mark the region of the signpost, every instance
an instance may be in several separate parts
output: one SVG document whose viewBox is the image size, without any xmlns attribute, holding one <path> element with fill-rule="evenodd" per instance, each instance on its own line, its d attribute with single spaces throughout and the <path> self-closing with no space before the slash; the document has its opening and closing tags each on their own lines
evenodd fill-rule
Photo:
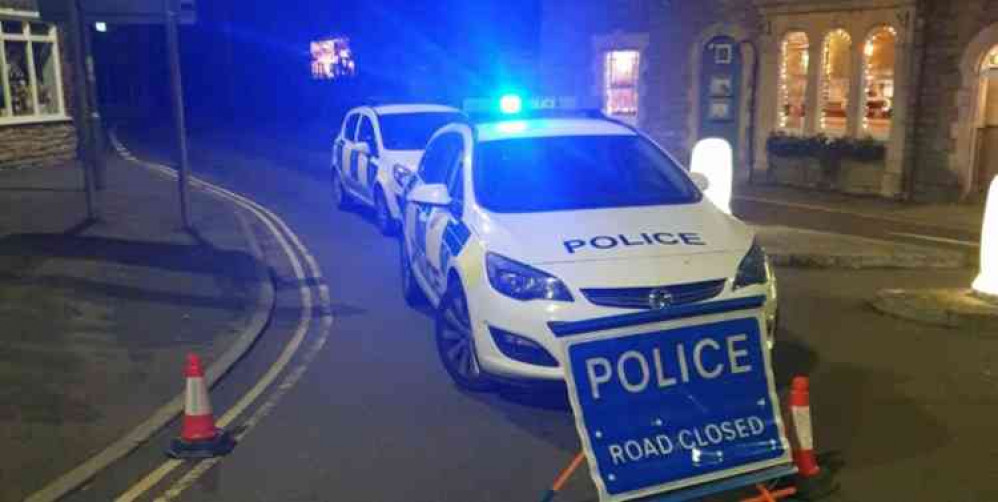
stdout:
<svg viewBox="0 0 998 502">
<path fill-rule="evenodd" d="M 85 179 L 89 218 L 98 218 L 94 186 L 103 188 L 104 182 L 103 169 L 99 168 L 103 151 L 101 122 L 96 95 L 96 79 L 90 44 L 90 28 L 93 23 L 165 25 L 167 38 L 177 146 L 178 184 L 181 218 L 184 228 L 192 228 L 189 203 L 189 167 L 179 50 L 178 24 L 193 24 L 196 20 L 196 0 L 38 0 L 40 17 L 46 22 L 67 23 L 71 34 L 74 74 L 74 85 L 77 89 L 76 107 L 82 158 L 85 164 Z"/>
<path fill-rule="evenodd" d="M 72 55 L 72 73 L 73 85 L 78 90 L 74 94 L 75 103 L 74 114 L 76 118 L 79 156 L 83 164 L 84 182 L 88 221 L 94 221 L 100 218 L 99 204 L 96 193 L 96 171 L 101 151 L 97 149 L 95 140 L 97 132 L 90 120 L 95 111 L 91 108 L 91 90 L 89 76 L 93 74 L 86 66 L 88 52 L 85 40 L 87 36 L 83 15 L 76 0 L 71 0 L 59 3 L 65 7 L 65 16 L 68 23 L 68 42 Z M 51 16 L 47 19 L 44 10 L 41 17 L 45 20 L 51 20 Z M 42 2 L 39 6 L 44 6 L 47 2 Z"/>
<path fill-rule="evenodd" d="M 555 333 L 564 340 L 568 389 L 577 424 L 593 478 L 603 501 L 619 501 L 669 493 L 669 497 L 655 500 L 685 500 L 793 474 L 794 469 L 774 386 L 769 352 L 764 342 L 762 307 L 764 297 L 665 309 L 661 311 L 588 322 L 551 325 Z"/>
</svg>

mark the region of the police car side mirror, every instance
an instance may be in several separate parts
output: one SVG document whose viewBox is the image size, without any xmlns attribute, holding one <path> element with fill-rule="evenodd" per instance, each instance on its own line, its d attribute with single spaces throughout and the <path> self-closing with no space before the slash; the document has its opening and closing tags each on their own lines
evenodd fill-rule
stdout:
<svg viewBox="0 0 998 502">
<path fill-rule="evenodd" d="M 698 188 L 699 190 L 703 192 L 708 190 L 710 186 L 710 181 L 706 174 L 698 172 L 690 173 L 690 177 L 693 182 Z"/>
<path fill-rule="evenodd" d="M 451 205 L 452 200 L 448 192 L 447 186 L 443 184 L 421 184 L 414 187 L 408 194 L 408 200 L 413 203 L 427 206 L 440 207 L 447 207 Z"/>
</svg>

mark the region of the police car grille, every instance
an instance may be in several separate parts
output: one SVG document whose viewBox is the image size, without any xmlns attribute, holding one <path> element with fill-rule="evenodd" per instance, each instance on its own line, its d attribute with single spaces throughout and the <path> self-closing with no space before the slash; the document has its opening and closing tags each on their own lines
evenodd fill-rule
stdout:
<svg viewBox="0 0 998 502">
<path fill-rule="evenodd" d="M 602 306 L 619 308 L 638 309 L 651 309 L 652 306 L 649 301 L 649 296 L 652 291 L 659 290 L 667 291 L 672 297 L 671 306 L 691 304 L 711 299 L 721 294 L 726 283 L 724 279 L 686 284 L 655 287 L 603 289 L 583 289 L 582 292 L 591 303 Z"/>
</svg>

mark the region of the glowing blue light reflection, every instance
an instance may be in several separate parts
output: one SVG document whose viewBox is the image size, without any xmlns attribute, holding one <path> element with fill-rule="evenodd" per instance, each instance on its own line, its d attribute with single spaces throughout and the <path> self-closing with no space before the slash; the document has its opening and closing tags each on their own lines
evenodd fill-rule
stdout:
<svg viewBox="0 0 998 502">
<path fill-rule="evenodd" d="M 522 110 L 522 100 L 519 95 L 503 95 L 500 100 L 500 111 L 504 114 L 519 114 Z"/>
</svg>

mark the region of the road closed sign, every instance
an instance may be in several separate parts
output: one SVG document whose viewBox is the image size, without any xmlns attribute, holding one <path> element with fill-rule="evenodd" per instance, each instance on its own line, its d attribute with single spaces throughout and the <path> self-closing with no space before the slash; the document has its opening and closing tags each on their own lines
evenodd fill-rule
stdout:
<svg viewBox="0 0 998 502">
<path fill-rule="evenodd" d="M 791 458 L 775 392 L 769 354 L 762 333 L 762 315 L 757 303 L 735 302 L 728 307 L 716 308 L 724 302 L 706 305 L 704 316 L 689 307 L 677 318 L 664 311 L 661 317 L 640 315 L 635 319 L 626 317 L 590 323 L 595 331 L 585 332 L 579 328 L 587 323 L 562 326 L 568 387 L 579 431 L 602 500 L 617 501 L 677 491 L 791 464 Z"/>
</svg>

